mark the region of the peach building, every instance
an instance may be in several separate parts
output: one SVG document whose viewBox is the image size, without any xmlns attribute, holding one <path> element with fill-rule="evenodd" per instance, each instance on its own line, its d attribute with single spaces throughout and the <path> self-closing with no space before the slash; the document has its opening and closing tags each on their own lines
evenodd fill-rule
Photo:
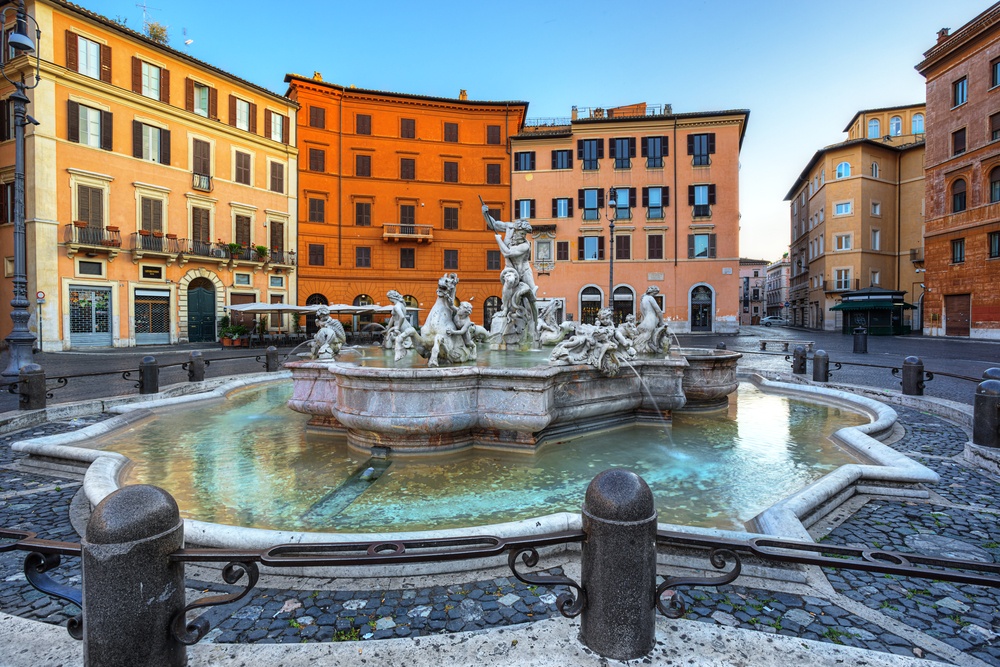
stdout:
<svg viewBox="0 0 1000 667">
<path fill-rule="evenodd" d="M 32 0 L 26 7 L 39 23 L 40 84 L 29 93 L 28 111 L 39 123 L 27 126 L 26 205 L 28 296 L 43 350 L 95 346 L 122 346 L 216 340 L 218 323 L 230 304 L 252 301 L 295 302 L 297 163 L 294 102 L 159 43 L 102 16 L 63 0 Z M 14 142 L 9 126 L 0 137 L 0 200 L 4 215 L 0 241 L 8 249 L 0 298 L 0 336 L 10 331 L 9 304 L 11 298 Z M 34 77 L 35 55 L 17 57 L 6 66 Z"/>
<path fill-rule="evenodd" d="M 591 323 L 600 307 L 613 301 L 618 321 L 638 312 L 639 301 L 649 286 L 657 286 L 664 313 L 673 331 L 735 333 L 739 325 L 739 154 L 749 114 L 746 110 L 673 113 L 669 106 L 641 104 L 609 109 L 573 110 L 573 118 L 532 123 L 512 139 L 514 216 L 527 219 L 533 224 L 534 261 L 541 304 L 556 299 L 564 317 Z M 609 219 L 612 187 L 615 192 L 613 239 Z"/>
<path fill-rule="evenodd" d="M 438 280 L 446 273 L 455 272 L 459 275 L 458 298 L 473 302 L 475 322 L 488 323 L 499 308 L 501 256 L 492 232 L 486 231 L 480 196 L 498 219 L 510 220 L 510 139 L 523 125 L 528 103 L 512 101 L 474 101 L 463 90 L 457 99 L 367 90 L 328 83 L 317 73 L 310 77 L 287 74 L 288 96 L 302 106 L 298 124 L 299 146 L 303 156 L 299 179 L 300 212 L 299 221 L 299 293 L 303 303 L 389 304 L 385 293 L 392 288 L 400 292 L 409 306 L 423 309 L 422 318 L 434 303 Z"/>
</svg>

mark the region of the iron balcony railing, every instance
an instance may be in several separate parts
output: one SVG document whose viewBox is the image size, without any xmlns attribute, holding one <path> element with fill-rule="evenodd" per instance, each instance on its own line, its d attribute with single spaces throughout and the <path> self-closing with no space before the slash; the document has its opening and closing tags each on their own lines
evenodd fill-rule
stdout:
<svg viewBox="0 0 1000 667">
<path fill-rule="evenodd" d="M 289 266 L 296 266 L 296 251 L 277 250 L 273 249 L 270 252 L 270 262 L 273 264 L 277 264 Z"/>
<path fill-rule="evenodd" d="M 66 225 L 64 239 L 66 243 L 77 245 L 100 247 L 119 248 L 122 244 L 120 231 L 115 227 L 92 226 L 75 222 L 70 225 Z"/>
<path fill-rule="evenodd" d="M 433 240 L 433 227 L 429 225 L 386 223 L 383 226 L 383 240 L 414 239 L 420 241 L 429 240 Z"/>
<path fill-rule="evenodd" d="M 170 237 L 159 232 L 144 233 L 140 231 L 130 235 L 130 249 L 135 250 L 175 255 L 181 252 L 184 247 L 181 243 L 186 240 L 180 240 L 175 237 Z"/>
<path fill-rule="evenodd" d="M 212 176 L 203 174 L 193 173 L 192 176 L 192 188 L 196 190 L 205 191 L 211 191 L 213 188 L 213 180 Z"/>
<path fill-rule="evenodd" d="M 228 250 L 225 246 L 210 242 L 191 239 L 193 240 L 185 240 L 187 245 L 181 245 L 184 253 L 201 257 L 207 257 L 221 259 L 226 259 L 230 258 L 230 254 Z"/>
</svg>

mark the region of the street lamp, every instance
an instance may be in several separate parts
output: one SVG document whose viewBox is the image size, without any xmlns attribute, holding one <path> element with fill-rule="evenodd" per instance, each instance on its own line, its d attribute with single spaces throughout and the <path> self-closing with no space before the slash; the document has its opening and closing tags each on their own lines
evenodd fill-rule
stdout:
<svg viewBox="0 0 1000 667">
<path fill-rule="evenodd" d="M 609 211 L 607 215 L 609 222 L 610 239 L 609 250 L 609 278 L 608 307 L 613 309 L 614 305 L 613 302 L 614 282 L 613 273 L 615 253 L 614 243 L 615 223 L 617 212 L 617 194 L 616 190 L 613 186 L 609 192 L 609 196 L 607 206 Z"/>
<path fill-rule="evenodd" d="M 34 83 L 30 85 L 25 83 L 23 71 L 13 79 L 8 75 L 7 67 L 17 56 L 32 54 L 42 34 L 34 18 L 26 14 L 24 0 L 20 0 L 16 10 L 16 26 L 8 41 L 9 49 L 15 52 L 15 57 L 10 59 L 6 53 L 0 66 L 0 74 L 16 89 L 8 98 L 13 104 L 15 135 L 14 222 L 14 252 L 13 295 L 11 306 L 12 331 L 6 338 L 9 351 L 9 364 L 1 374 L 6 377 L 18 376 L 21 368 L 30 363 L 35 339 L 27 324 L 29 319 L 27 293 L 26 262 L 25 195 L 25 126 L 27 122 L 26 104 L 30 101 L 24 91 L 36 88 L 40 80 L 40 63 L 36 57 Z M 35 24 L 35 44 L 28 35 L 28 18 Z M 0 14 L 3 20 L 0 25 L 6 25 L 8 12 L 14 8 L 8 5 Z"/>
</svg>

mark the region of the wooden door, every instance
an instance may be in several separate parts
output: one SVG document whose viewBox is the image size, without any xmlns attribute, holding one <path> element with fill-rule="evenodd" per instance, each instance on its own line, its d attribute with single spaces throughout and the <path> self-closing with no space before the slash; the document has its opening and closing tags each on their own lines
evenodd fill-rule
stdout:
<svg viewBox="0 0 1000 667">
<path fill-rule="evenodd" d="M 961 295 L 945 295 L 945 335 L 952 336 L 961 336 L 968 337 L 970 333 L 971 311 L 971 294 L 963 294 Z"/>
</svg>

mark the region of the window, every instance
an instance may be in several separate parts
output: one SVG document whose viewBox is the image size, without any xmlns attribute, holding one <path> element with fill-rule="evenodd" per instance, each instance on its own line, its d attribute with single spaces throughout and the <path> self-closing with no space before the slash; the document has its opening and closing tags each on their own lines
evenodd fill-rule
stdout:
<svg viewBox="0 0 1000 667">
<path fill-rule="evenodd" d="M 635 188 L 619 188 L 615 191 L 616 215 L 616 220 L 627 220 L 631 219 L 631 208 L 636 204 Z"/>
<path fill-rule="evenodd" d="M 193 113 L 205 117 L 210 117 L 210 99 L 211 95 L 209 87 L 203 84 L 191 82 L 191 102 L 190 109 Z"/>
<path fill-rule="evenodd" d="M 309 126 L 314 128 L 325 129 L 325 108 L 312 106 L 311 105 L 309 115 Z"/>
<path fill-rule="evenodd" d="M 77 65 L 76 69 L 80 73 L 95 79 L 101 79 L 101 45 L 83 37 L 76 35 L 69 38 L 71 40 L 75 38 L 77 46 Z"/>
<path fill-rule="evenodd" d="M 651 234 L 647 236 L 647 259 L 652 260 L 662 260 L 664 256 L 663 251 L 663 234 Z"/>
<path fill-rule="evenodd" d="M 554 170 L 572 169 L 572 161 L 573 159 L 571 150 L 553 150 L 551 153 L 551 168 Z"/>
<path fill-rule="evenodd" d="M 444 182 L 451 183 L 459 183 L 459 166 L 457 162 L 446 161 L 444 164 Z"/>
<path fill-rule="evenodd" d="M 881 206 L 880 202 L 873 201 L 871 204 L 871 216 L 881 216 Z"/>
<path fill-rule="evenodd" d="M 325 150 L 313 148 L 309 148 L 308 152 L 309 158 L 309 170 L 316 172 L 325 172 Z"/>
<path fill-rule="evenodd" d="M 846 162 L 842 162 L 837 165 L 836 170 L 836 178 L 839 179 L 850 177 L 851 173 L 851 168 L 850 163 Z"/>
<path fill-rule="evenodd" d="M 157 66 L 144 62 L 140 61 L 141 75 L 141 82 L 139 91 L 144 96 L 155 99 L 160 99 L 161 91 L 161 68 Z"/>
<path fill-rule="evenodd" d="M 356 268 L 371 268 L 371 247 L 358 246 L 360 247 L 356 247 Z"/>
<path fill-rule="evenodd" d="M 104 274 L 102 262 L 95 262 L 83 260 L 78 261 L 78 272 L 80 275 L 103 276 Z"/>
<path fill-rule="evenodd" d="M 716 234 L 700 233 L 698 234 L 692 234 L 688 235 L 688 258 L 692 259 L 701 258 L 712 258 L 716 257 Z"/>
<path fill-rule="evenodd" d="M 240 151 L 235 151 L 235 163 L 234 178 L 237 183 L 247 185 L 251 185 L 251 155 Z"/>
<path fill-rule="evenodd" d="M 845 269 L 835 269 L 834 273 L 835 277 L 835 290 L 849 290 L 851 287 L 851 271 L 850 267 Z"/>
<path fill-rule="evenodd" d="M 323 266 L 325 263 L 325 246 L 321 244 L 308 244 L 308 264 L 311 266 Z"/>
<path fill-rule="evenodd" d="M 277 162 L 272 162 L 270 165 L 270 182 L 269 189 L 274 192 L 280 193 L 284 193 L 284 164 Z"/>
<path fill-rule="evenodd" d="M 583 212 L 583 220 L 598 220 L 600 216 L 599 210 L 603 205 L 604 192 L 603 189 L 583 189 L 578 191 L 578 204 Z"/>
<path fill-rule="evenodd" d="M 356 134 L 361 135 L 371 135 L 371 115 L 365 114 L 356 114 Z"/>
<path fill-rule="evenodd" d="M 406 234 L 415 234 L 415 205 L 404 204 L 400 205 L 399 214 L 399 220 L 401 227 L 401 233 Z"/>
<path fill-rule="evenodd" d="M 990 203 L 1000 202 L 1000 167 L 996 167 L 991 170 L 989 177 L 990 185 Z"/>
<path fill-rule="evenodd" d="M 990 232 L 988 235 L 987 242 L 988 258 L 993 259 L 1000 258 L 1000 232 Z"/>
<path fill-rule="evenodd" d="M 871 165 L 871 174 L 873 178 L 879 178 L 880 169 L 877 162 L 873 161 Z"/>
<path fill-rule="evenodd" d="M 872 270 L 870 274 L 870 282 L 871 286 L 880 286 L 880 270 Z"/>
<path fill-rule="evenodd" d="M 958 155 L 964 153 L 966 150 L 966 129 L 962 128 L 952 133 L 952 155 Z"/>
<path fill-rule="evenodd" d="M 366 154 L 356 154 L 355 159 L 355 175 L 359 177 L 371 177 L 371 156 Z"/>
<path fill-rule="evenodd" d="M 206 177 L 211 177 L 211 145 L 209 142 L 197 139 L 192 139 L 192 170 L 195 175 Z"/>
<path fill-rule="evenodd" d="M 954 264 L 963 263 L 965 260 L 965 238 L 960 239 L 951 240 L 951 262 Z"/>
<path fill-rule="evenodd" d="M 1000 113 L 990 115 L 989 119 L 990 125 L 990 140 L 995 141 L 1000 140 Z"/>
<path fill-rule="evenodd" d="M 570 218 L 573 214 L 573 206 L 571 198 L 554 198 L 552 201 L 552 218 Z"/>
<path fill-rule="evenodd" d="M 669 205 L 669 187 L 644 187 L 642 193 L 643 200 L 642 204 L 647 210 L 646 215 L 647 219 L 659 220 L 665 218 L 664 208 Z"/>
<path fill-rule="evenodd" d="M 372 203 L 368 202 L 355 202 L 355 226 L 371 226 Z"/>
<path fill-rule="evenodd" d="M 415 119 L 405 118 L 400 118 L 400 138 L 415 138 Z"/>
<path fill-rule="evenodd" d="M 447 270 L 458 270 L 458 250 L 444 249 L 444 264 L 443 268 Z"/>
<path fill-rule="evenodd" d="M 400 178 L 403 180 L 415 180 L 415 158 L 400 158 Z"/>
<path fill-rule="evenodd" d="M 141 123 L 133 120 L 133 157 L 168 164 L 170 163 L 170 131 Z"/>
<path fill-rule="evenodd" d="M 962 179 L 957 179 L 953 184 L 951 190 L 952 195 L 951 199 L 952 203 L 952 213 L 957 213 L 966 210 L 966 182 Z"/>
<path fill-rule="evenodd" d="M 444 125 L 444 142 L 458 143 L 458 124 L 446 122 Z"/>
<path fill-rule="evenodd" d="M 501 254 L 499 250 L 488 250 L 487 253 L 486 270 L 499 271 L 501 268 Z"/>
<path fill-rule="evenodd" d="M 956 107 L 967 102 L 968 86 L 968 81 L 966 76 L 953 83 L 953 107 Z"/>
<path fill-rule="evenodd" d="M 881 137 L 880 128 L 880 121 L 877 119 L 871 119 L 868 123 L 868 132 L 867 137 L 871 139 L 877 139 Z"/>
<path fill-rule="evenodd" d="M 270 275 L 268 283 L 271 288 L 284 288 L 284 276 L 276 275 Z M 272 295 L 271 299 L 271 303 L 283 303 L 283 296 L 276 296 Z"/>
<path fill-rule="evenodd" d="M 664 164 L 663 158 L 669 154 L 668 147 L 669 138 L 664 136 L 658 136 L 654 137 L 646 137 L 642 138 L 641 156 L 646 158 L 646 168 L 662 168 Z"/>
<path fill-rule="evenodd" d="M 456 230 L 459 228 L 459 209 L 455 207 L 445 207 L 443 210 L 444 215 L 443 224 L 443 229 Z"/>
<path fill-rule="evenodd" d="M 890 118 L 889 128 L 889 132 L 890 136 L 900 136 L 902 133 L 902 120 L 900 116 L 894 116 Z"/>
<path fill-rule="evenodd" d="M 487 125 L 487 137 L 486 144 L 497 145 L 501 144 L 501 127 L 498 125 Z"/>
<path fill-rule="evenodd" d="M 517 212 L 517 217 L 520 219 L 531 219 L 535 217 L 535 200 L 532 199 L 515 200 L 515 209 Z"/>
<path fill-rule="evenodd" d="M 557 241 L 556 246 L 556 259 L 559 261 L 569 261 L 569 241 Z"/>
<path fill-rule="evenodd" d="M 514 152 L 514 171 L 533 171 L 535 168 L 535 151 L 528 151 L 524 152 Z"/>
<path fill-rule="evenodd" d="M 614 165 L 615 169 L 631 169 L 631 158 L 635 157 L 636 145 L 634 136 L 628 138 L 617 138 L 610 140 L 609 148 L 610 150 L 610 157 L 615 160 Z"/>
<path fill-rule="evenodd" d="M 695 166 L 706 166 L 711 164 L 711 160 L 710 155 L 715 153 L 715 133 L 706 133 L 704 134 L 698 134 L 688 135 L 688 155 L 692 155 L 692 164 Z"/>
<path fill-rule="evenodd" d="M 693 217 L 711 217 L 711 206 L 716 203 L 716 189 L 714 184 L 704 184 L 702 185 L 693 185 L 689 186 L 689 205 L 693 207 Z"/>
<path fill-rule="evenodd" d="M 269 110 L 265 110 L 265 116 L 269 118 L 269 122 L 265 123 L 268 129 L 270 139 L 277 142 L 288 143 L 287 132 L 287 120 L 284 115 L 273 112 Z"/>
<path fill-rule="evenodd" d="M 631 259 L 631 236 L 627 235 L 620 235 L 615 237 L 615 260 L 626 260 Z"/>
<path fill-rule="evenodd" d="M 850 215 L 852 212 L 852 202 L 841 202 L 834 205 L 834 215 Z"/>
<path fill-rule="evenodd" d="M 151 232 L 163 232 L 163 200 L 147 197 L 141 197 L 140 206 L 141 214 L 140 229 Z"/>
<path fill-rule="evenodd" d="M 235 236 L 234 240 L 241 245 L 247 247 L 251 246 L 251 218 L 247 215 L 234 215 Z"/>
<path fill-rule="evenodd" d="M 254 132 L 256 128 L 252 124 L 255 119 L 255 114 L 251 113 L 251 109 L 254 105 L 245 100 L 230 96 L 230 100 L 231 124 L 239 129 L 247 131 Z"/>
<path fill-rule="evenodd" d="M 991 88 L 1000 85 L 1000 57 L 991 61 L 990 66 L 990 84 Z"/>
<path fill-rule="evenodd" d="M 325 223 L 325 200 L 318 198 L 309 198 L 308 201 L 308 218 L 309 222 Z"/>
<path fill-rule="evenodd" d="M 592 237 L 579 237 L 579 242 L 578 259 L 586 261 L 597 260 L 604 260 L 604 236 L 598 237 L 590 236 Z"/>
<path fill-rule="evenodd" d="M 501 184 L 501 164 L 486 164 L 486 184 Z"/>
<path fill-rule="evenodd" d="M 210 241 L 210 232 L 211 210 L 199 207 L 193 207 L 191 210 L 191 239 L 204 250 L 208 248 Z"/>
<path fill-rule="evenodd" d="M 112 130 L 112 113 L 95 109 L 70 101 L 68 109 L 69 133 L 68 139 L 84 145 L 111 150 Z M 13 113 L 8 112 L 12 120 Z M 11 131 L 10 139 L 15 135 Z"/>
<path fill-rule="evenodd" d="M 400 268 L 415 268 L 415 248 L 400 248 Z"/>
<path fill-rule="evenodd" d="M 604 157 L 604 139 L 592 139 L 582 140 L 577 141 L 577 159 L 581 161 L 583 170 L 597 170 L 599 167 L 599 160 Z"/>
<path fill-rule="evenodd" d="M 924 115 L 919 113 L 913 115 L 911 123 L 911 134 L 924 134 Z"/>
<path fill-rule="evenodd" d="M 835 248 L 838 252 L 852 249 L 852 236 L 849 234 L 840 234 L 835 236 Z"/>
</svg>

